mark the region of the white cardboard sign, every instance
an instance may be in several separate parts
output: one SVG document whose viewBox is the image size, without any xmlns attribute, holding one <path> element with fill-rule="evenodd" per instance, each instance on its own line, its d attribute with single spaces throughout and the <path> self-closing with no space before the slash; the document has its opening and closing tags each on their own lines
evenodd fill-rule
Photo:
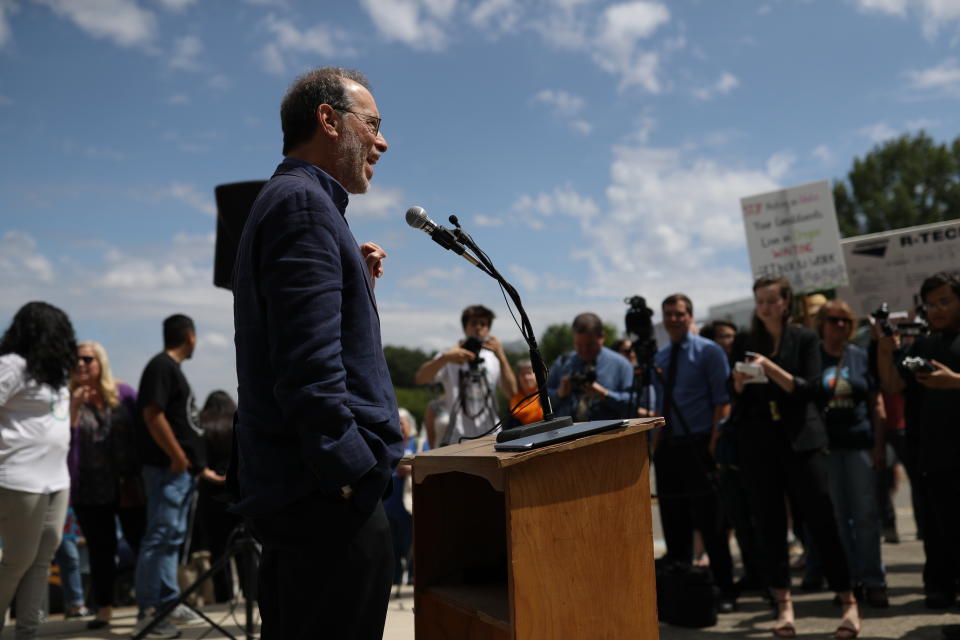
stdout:
<svg viewBox="0 0 960 640">
<path fill-rule="evenodd" d="M 840 241 L 835 209 L 829 181 L 820 181 L 740 199 L 752 271 L 755 278 L 766 276 L 785 277 L 797 294 L 840 287 L 848 283 L 846 267 Z"/>
</svg>

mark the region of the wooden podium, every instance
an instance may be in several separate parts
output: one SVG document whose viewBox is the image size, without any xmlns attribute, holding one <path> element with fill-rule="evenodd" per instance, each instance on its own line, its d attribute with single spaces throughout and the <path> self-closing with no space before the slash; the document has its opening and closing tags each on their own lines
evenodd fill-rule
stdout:
<svg viewBox="0 0 960 640">
<path fill-rule="evenodd" d="M 662 418 L 632 420 L 626 427 L 523 453 L 495 452 L 493 436 L 411 456 L 404 462 L 413 464 L 415 601 L 416 640 L 658 639 L 648 459 L 647 431 L 664 423 Z"/>
</svg>

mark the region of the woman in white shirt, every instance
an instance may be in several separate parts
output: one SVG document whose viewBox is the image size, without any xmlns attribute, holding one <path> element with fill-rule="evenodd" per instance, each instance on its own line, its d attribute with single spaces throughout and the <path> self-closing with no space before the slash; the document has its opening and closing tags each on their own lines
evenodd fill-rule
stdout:
<svg viewBox="0 0 960 640">
<path fill-rule="evenodd" d="M 0 564 L 0 630 L 14 594 L 18 596 L 16 635 L 18 640 L 36 638 L 43 593 L 46 587 L 49 566 L 60 541 L 69 499 L 70 482 L 67 461 L 70 439 L 70 396 L 67 388 L 68 376 L 77 363 L 77 348 L 73 327 L 64 311 L 43 302 L 29 302 L 20 309 L 0 341 L 0 539 L 4 548 Z"/>
</svg>

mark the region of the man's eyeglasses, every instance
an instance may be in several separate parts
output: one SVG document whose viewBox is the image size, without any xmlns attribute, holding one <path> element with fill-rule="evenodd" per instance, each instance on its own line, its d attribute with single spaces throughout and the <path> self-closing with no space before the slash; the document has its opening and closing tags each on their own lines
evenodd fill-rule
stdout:
<svg viewBox="0 0 960 640">
<path fill-rule="evenodd" d="M 78 361 L 83 363 L 89 365 L 93 363 L 95 359 L 95 357 L 91 356 L 79 356 Z"/>
<path fill-rule="evenodd" d="M 375 137 L 377 134 L 378 136 L 382 118 L 374 115 L 354 111 L 347 109 L 333 107 L 335 110 L 340 112 L 351 113 L 364 121 Z"/>
<path fill-rule="evenodd" d="M 826 320 L 830 323 L 836 326 L 844 325 L 848 325 L 852 324 L 852 319 L 842 316 L 826 316 Z"/>
<path fill-rule="evenodd" d="M 947 309 L 953 304 L 957 301 L 957 298 L 942 298 L 938 301 L 934 301 L 928 302 L 922 305 L 924 311 L 928 311 L 938 309 Z"/>
</svg>

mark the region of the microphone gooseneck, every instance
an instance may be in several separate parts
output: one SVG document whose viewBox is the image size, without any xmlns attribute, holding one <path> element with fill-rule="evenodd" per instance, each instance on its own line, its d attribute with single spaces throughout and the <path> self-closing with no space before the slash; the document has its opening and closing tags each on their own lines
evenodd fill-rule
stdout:
<svg viewBox="0 0 960 640">
<path fill-rule="evenodd" d="M 487 271 L 466 249 L 458 240 L 450 230 L 436 223 L 429 218 L 425 209 L 419 206 L 412 206 L 406 211 L 405 218 L 408 225 L 414 228 L 419 229 L 430 235 L 437 244 L 462 256 L 474 266 Z"/>
</svg>

